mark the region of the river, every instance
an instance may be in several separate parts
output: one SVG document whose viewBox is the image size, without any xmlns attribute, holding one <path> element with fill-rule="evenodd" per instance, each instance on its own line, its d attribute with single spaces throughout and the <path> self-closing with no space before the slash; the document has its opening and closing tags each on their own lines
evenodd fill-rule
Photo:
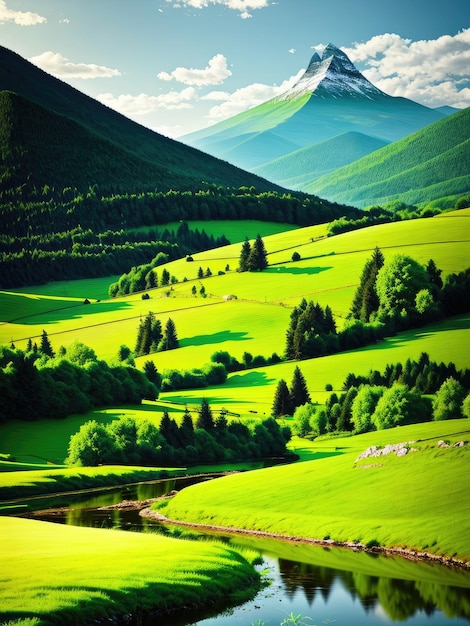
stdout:
<svg viewBox="0 0 470 626">
<path fill-rule="evenodd" d="M 417 625 L 438 626 L 467 626 L 470 622 L 470 573 L 426 562 L 413 562 L 400 557 L 383 556 L 337 548 L 293 544 L 275 540 L 219 534 L 216 539 L 253 549 L 263 557 L 263 564 L 259 567 L 266 585 L 252 601 L 217 616 L 196 621 L 180 620 L 165 620 L 165 626 L 278 626 L 282 623 L 315 626 L 330 624 L 349 626 L 376 626 L 398 622 L 411 626 Z M 211 476 L 167 480 L 64 496 L 60 500 L 48 498 L 44 503 L 44 508 L 56 509 L 34 514 L 34 518 L 81 526 L 119 528 L 133 532 L 187 532 L 168 527 L 139 516 L 137 511 L 105 510 L 99 509 L 127 500 L 143 500 L 155 498 L 201 480 L 210 480 Z M 150 617 L 144 626 L 156 625 Z M 195 540 L 203 535 L 191 532 Z"/>
</svg>

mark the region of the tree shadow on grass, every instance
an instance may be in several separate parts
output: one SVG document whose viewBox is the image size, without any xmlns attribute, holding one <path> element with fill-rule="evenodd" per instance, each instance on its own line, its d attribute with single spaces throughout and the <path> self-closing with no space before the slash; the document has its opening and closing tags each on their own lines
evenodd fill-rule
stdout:
<svg viewBox="0 0 470 626">
<path fill-rule="evenodd" d="M 203 335 L 197 335 L 180 340 L 180 347 L 197 346 L 211 344 L 217 344 L 228 341 L 242 341 L 250 339 L 247 331 L 240 331 L 236 332 L 231 330 L 226 330 L 215 333 Z"/>
<path fill-rule="evenodd" d="M 35 299 L 20 294 L 14 296 L 2 295 L 2 307 L 6 312 L 2 315 L 3 321 L 19 323 L 26 325 L 46 324 L 53 324 L 64 319 L 78 319 L 91 314 L 97 314 L 123 310 L 132 306 L 126 301 L 119 300 L 113 301 L 86 303 L 85 302 L 53 300 L 39 297 Z"/>
<path fill-rule="evenodd" d="M 314 275 L 334 268 L 332 266 L 320 267 L 291 267 L 283 265 L 278 267 L 274 266 L 266 268 L 263 273 L 282 274 L 305 275 Z"/>
<path fill-rule="evenodd" d="M 250 371 L 232 375 L 224 384 L 222 388 L 234 388 L 245 387 L 262 386 L 267 385 L 275 381 L 275 378 L 268 378 L 265 372 L 255 371 Z"/>
</svg>

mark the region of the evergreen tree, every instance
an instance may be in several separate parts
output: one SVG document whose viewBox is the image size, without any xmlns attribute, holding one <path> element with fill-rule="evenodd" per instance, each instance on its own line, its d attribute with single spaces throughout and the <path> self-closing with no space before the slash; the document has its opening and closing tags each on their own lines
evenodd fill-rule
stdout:
<svg viewBox="0 0 470 626">
<path fill-rule="evenodd" d="M 176 328 L 174 323 L 172 319 L 168 318 L 163 334 L 163 336 L 159 344 L 158 349 L 159 351 L 163 351 L 175 349 L 179 347 L 179 344 L 176 332 Z"/>
<path fill-rule="evenodd" d="M 247 237 L 246 238 L 242 245 L 239 261 L 239 271 L 243 272 L 249 270 L 248 260 L 250 256 L 251 250 L 251 245 Z"/>
<path fill-rule="evenodd" d="M 308 390 L 306 381 L 299 367 L 297 365 L 294 371 L 290 391 L 291 407 L 291 411 L 296 409 L 298 407 L 311 402 L 310 396 Z"/>
<path fill-rule="evenodd" d="M 186 409 L 183 415 L 182 421 L 179 428 L 179 438 L 182 446 L 185 447 L 189 445 L 193 445 L 194 441 L 194 427 L 192 418 L 188 410 Z"/>
<path fill-rule="evenodd" d="M 376 247 L 371 258 L 366 263 L 363 269 L 359 284 L 354 297 L 350 312 L 350 316 L 364 322 L 368 322 L 372 313 L 378 310 L 379 306 L 379 301 L 376 290 L 376 284 L 377 274 L 384 264 L 384 258 L 382 253 L 378 247 Z"/>
<path fill-rule="evenodd" d="M 201 266 L 198 269 L 197 277 L 200 279 L 203 278 L 204 274 L 204 272 Z"/>
<path fill-rule="evenodd" d="M 435 300 L 438 298 L 439 293 L 443 286 L 443 282 L 441 276 L 442 270 L 438 269 L 433 259 L 430 259 L 426 267 L 427 272 L 429 276 L 431 283 L 431 292 Z"/>
<path fill-rule="evenodd" d="M 267 257 L 267 253 L 265 248 L 264 243 L 260 235 L 258 234 L 251 249 L 248 259 L 248 271 L 260 271 L 264 270 L 268 266 Z"/>
<path fill-rule="evenodd" d="M 143 370 L 147 377 L 149 381 L 153 383 L 159 389 L 161 385 L 161 377 L 154 362 L 150 360 L 145 361 L 143 366 Z"/>
<path fill-rule="evenodd" d="M 272 408 L 272 413 L 273 417 L 279 417 L 292 414 L 290 393 L 287 384 L 284 379 L 280 379 L 277 385 Z"/>
<path fill-rule="evenodd" d="M 179 430 L 177 425 L 174 419 L 170 417 L 167 410 L 165 410 L 161 419 L 159 427 L 159 432 L 165 439 L 169 445 L 175 448 L 179 447 Z"/>
<path fill-rule="evenodd" d="M 198 410 L 198 416 L 196 424 L 196 429 L 203 429 L 209 432 L 214 429 L 214 422 L 211 410 L 207 399 L 203 398 L 201 402 L 201 406 Z"/>
<path fill-rule="evenodd" d="M 51 344 L 46 331 L 44 329 L 42 332 L 40 347 L 40 349 L 41 353 L 50 357 L 54 357 L 54 352 L 52 348 Z"/>
</svg>

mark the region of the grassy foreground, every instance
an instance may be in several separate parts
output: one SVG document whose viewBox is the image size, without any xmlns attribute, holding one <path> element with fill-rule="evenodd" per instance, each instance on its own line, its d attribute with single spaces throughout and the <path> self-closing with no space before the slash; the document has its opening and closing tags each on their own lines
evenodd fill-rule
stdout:
<svg viewBox="0 0 470 626">
<path fill-rule="evenodd" d="M 0 472 L 0 510 L 2 500 L 8 500 L 16 498 L 78 490 L 118 485 L 159 479 L 174 472 L 169 468 L 163 469 L 126 466 L 104 466 L 100 467 L 77 467 L 58 469 L 39 469 L 26 471 L 24 470 Z"/>
<path fill-rule="evenodd" d="M 436 443 L 441 439 L 451 442 L 470 441 L 470 422 L 465 419 L 408 426 L 351 437 L 318 441 L 317 460 L 233 475 L 187 488 L 167 503 L 161 511 L 167 518 L 207 524 L 229 526 L 300 537 L 380 545 L 386 547 L 425 551 L 438 555 L 453 556 L 468 562 L 470 558 L 470 537 L 467 531 L 470 513 L 469 486 L 470 446 L 439 448 Z M 356 461 L 359 454 L 369 447 L 411 441 L 416 450 L 403 457 L 392 455 Z"/>
<path fill-rule="evenodd" d="M 154 610 L 162 614 L 184 608 L 194 610 L 245 601 L 257 590 L 258 576 L 251 564 L 240 554 L 229 548 L 215 543 L 183 541 L 151 534 L 127 533 L 123 531 L 82 528 L 22 519 L 0 518 L 0 534 L 2 538 L 0 594 L 0 621 L 31 626 L 73 624 L 88 624 L 93 620 Z M 241 590 L 236 598 L 233 590 Z"/>
</svg>

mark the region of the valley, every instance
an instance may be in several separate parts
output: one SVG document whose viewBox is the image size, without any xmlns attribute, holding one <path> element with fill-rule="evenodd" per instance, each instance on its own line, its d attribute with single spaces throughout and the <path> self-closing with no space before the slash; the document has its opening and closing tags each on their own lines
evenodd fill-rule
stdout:
<svg viewBox="0 0 470 626">
<path fill-rule="evenodd" d="M 470 339 L 469 114 L 451 107 L 430 107 L 384 93 L 363 75 L 341 49 L 331 43 L 313 55 L 307 69 L 289 88 L 266 101 L 176 141 L 134 121 L 0 46 L 0 444 L 1 625 L 6 626 L 141 624 L 253 626 L 340 622 L 359 626 L 395 622 L 462 625 L 470 619 L 469 591 Z M 204 84 L 200 69 L 187 72 L 197 89 Z M 219 54 L 206 69 L 214 72 L 222 60 Z M 174 79 L 164 71 L 159 80 Z"/>
</svg>

